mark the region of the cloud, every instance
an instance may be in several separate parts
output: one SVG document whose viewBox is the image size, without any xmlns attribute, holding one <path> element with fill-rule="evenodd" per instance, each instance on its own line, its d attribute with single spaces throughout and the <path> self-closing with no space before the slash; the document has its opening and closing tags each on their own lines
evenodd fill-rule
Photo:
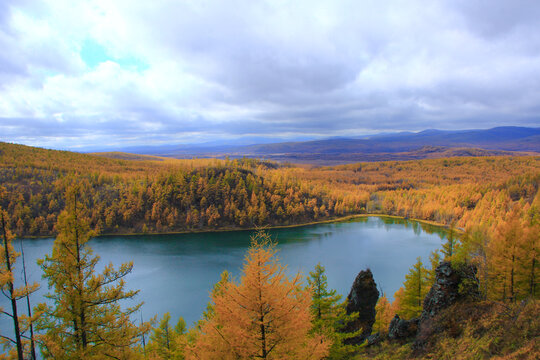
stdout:
<svg viewBox="0 0 540 360">
<path fill-rule="evenodd" d="M 165 0 L 150 2 L 91 0 L 85 1 L 51 0 L 40 2 L 10 0 L 0 4 L 0 46 L 5 50 L 0 55 L 0 140 L 56 147 L 94 146 L 116 144 L 175 143 L 236 138 L 241 136 L 300 137 L 317 137 L 360 134 L 374 131 L 473 128 L 485 128 L 500 125 L 539 126 L 540 70 L 540 3 L 533 1 L 499 1 L 481 2 L 459 1 L 433 2 L 423 0 L 365 1 L 247 1 L 181 1 Z"/>
</svg>

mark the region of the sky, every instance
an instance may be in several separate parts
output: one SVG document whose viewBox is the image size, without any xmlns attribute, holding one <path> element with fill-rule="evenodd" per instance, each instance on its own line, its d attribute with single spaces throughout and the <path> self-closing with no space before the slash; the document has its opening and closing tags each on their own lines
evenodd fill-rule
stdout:
<svg viewBox="0 0 540 360">
<path fill-rule="evenodd" d="M 0 141 L 62 149 L 115 148 L 145 145 L 260 142 L 365 135 L 382 132 L 484 128 L 499 126 L 540 126 L 540 0 L 445 0 L 357 0 L 345 1 L 293 0 L 151 0 L 0 0 Z"/>
</svg>

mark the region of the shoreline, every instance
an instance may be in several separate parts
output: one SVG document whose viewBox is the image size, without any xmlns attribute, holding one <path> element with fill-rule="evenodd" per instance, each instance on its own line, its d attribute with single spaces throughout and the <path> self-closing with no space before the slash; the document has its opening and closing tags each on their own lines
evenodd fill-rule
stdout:
<svg viewBox="0 0 540 360">
<path fill-rule="evenodd" d="M 305 223 L 297 224 L 282 225 L 242 228 L 224 228 L 212 229 L 190 230 L 180 231 L 158 232 L 153 232 L 141 233 L 137 232 L 129 233 L 105 233 L 97 235 L 95 238 L 120 236 L 124 237 L 131 236 L 154 235 L 177 235 L 190 234 L 211 233 L 222 232 L 247 231 L 281 229 L 294 228 L 329 223 L 337 223 L 359 218 L 376 217 L 383 217 L 411 221 L 420 223 L 445 229 L 450 229 L 449 225 L 433 221 L 413 218 L 406 218 L 402 216 L 373 213 L 366 213 L 364 214 L 356 214 Z M 49 235 L 47 236 L 33 236 L 19 237 L 19 239 L 41 239 L 54 238 L 56 235 Z M 459 234 L 464 234 L 463 230 L 458 228 L 454 228 L 454 231 Z"/>
</svg>

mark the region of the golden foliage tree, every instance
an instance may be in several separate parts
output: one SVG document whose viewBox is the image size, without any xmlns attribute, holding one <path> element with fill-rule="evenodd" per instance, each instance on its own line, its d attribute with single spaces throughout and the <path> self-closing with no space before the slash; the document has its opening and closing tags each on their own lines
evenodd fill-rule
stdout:
<svg viewBox="0 0 540 360">
<path fill-rule="evenodd" d="M 490 244 L 490 259 L 491 275 L 493 280 L 491 289 L 493 293 L 492 296 L 500 300 L 516 301 L 516 274 L 520 256 L 519 246 L 523 236 L 523 228 L 520 221 L 520 209 L 516 206 L 508 215 L 507 221 L 501 221 L 497 229 L 496 235 L 492 240 Z"/>
<path fill-rule="evenodd" d="M 403 287 L 400 287 L 394 294 L 394 300 L 391 305 L 391 311 L 393 315 L 402 313 L 401 312 L 401 310 L 404 299 L 404 293 L 405 291 Z"/>
<path fill-rule="evenodd" d="M 373 326 L 373 331 L 381 333 L 387 333 L 388 331 L 389 325 L 394 315 L 391 303 L 389 301 L 385 293 L 378 299 L 375 309 L 376 313 L 375 322 Z"/>
<path fill-rule="evenodd" d="M 525 289 L 525 293 L 532 297 L 539 297 L 540 289 L 538 286 L 539 270 L 538 261 L 540 257 L 540 193 L 537 194 L 532 204 L 526 212 L 523 246 L 523 273 L 520 279 L 519 284 Z"/>
<path fill-rule="evenodd" d="M 240 283 L 229 281 L 222 284 L 219 290 L 212 294 L 212 313 L 208 320 L 201 322 L 200 333 L 193 344 L 189 347 L 186 356 L 190 359 L 295 359 L 323 359 L 328 353 L 329 342 L 321 336 L 311 336 L 312 318 L 310 311 L 311 301 L 311 290 L 303 288 L 300 273 L 291 279 L 286 276 L 284 266 L 280 265 L 276 256 L 276 250 L 268 234 L 260 232 L 253 237 L 251 246 L 247 253 Z"/>
<path fill-rule="evenodd" d="M 518 203 L 509 213 L 506 220 L 499 223 L 496 234 L 489 245 L 491 286 L 490 287 L 492 297 L 499 300 L 515 301 L 524 297 L 537 295 L 536 287 L 538 267 L 536 263 L 539 253 L 539 226 L 535 219 L 534 210 L 529 211 L 529 223 L 522 220 L 524 210 Z"/>
<path fill-rule="evenodd" d="M 518 283 L 523 290 L 523 293 L 533 297 L 539 297 L 540 289 L 538 286 L 539 271 L 538 260 L 540 257 L 540 223 L 537 223 L 527 228 L 524 235 L 523 248 L 523 268 L 519 278 L 519 282 Z"/>
<path fill-rule="evenodd" d="M 99 259 L 87 244 L 93 234 L 89 227 L 85 214 L 85 209 L 80 200 L 80 189 L 75 185 L 66 192 L 66 208 L 59 217 L 57 226 L 59 233 L 53 245 L 52 254 L 39 261 L 52 292 L 46 296 L 53 301 L 51 306 L 41 304 L 37 307 L 44 312 L 37 329 L 41 330 L 40 340 L 44 357 L 58 359 L 101 359 L 105 358 L 128 359 L 134 358 L 138 355 L 133 351 L 133 347 L 138 341 L 140 334 L 148 329 L 148 324 L 134 325 L 129 317 L 142 304 L 122 310 L 118 301 L 134 298 L 138 291 L 126 291 L 123 278 L 132 271 L 132 263 L 123 264 L 119 270 L 114 270 L 112 264 L 107 265 L 101 274 L 96 274 L 95 268 Z"/>
</svg>

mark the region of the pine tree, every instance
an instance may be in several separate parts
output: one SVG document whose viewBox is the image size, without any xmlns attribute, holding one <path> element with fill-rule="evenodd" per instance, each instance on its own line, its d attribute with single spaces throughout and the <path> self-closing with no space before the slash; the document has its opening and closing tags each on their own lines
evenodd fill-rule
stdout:
<svg viewBox="0 0 540 360">
<path fill-rule="evenodd" d="M 254 236 L 244 264 L 240 283 L 228 280 L 217 293 L 212 294 L 212 314 L 208 320 L 202 322 L 198 336 L 193 344 L 188 347 L 186 354 L 187 359 L 223 360 L 234 359 L 321 359 L 328 353 L 329 342 L 322 337 L 310 335 L 312 317 L 310 313 L 311 301 L 311 292 L 302 287 L 301 278 L 299 274 L 290 280 L 285 274 L 285 269 L 275 256 L 276 250 L 267 233 L 259 232 Z"/>
<path fill-rule="evenodd" d="M 20 314 L 17 305 L 17 301 L 25 297 L 38 289 L 38 284 L 27 285 L 17 288 L 15 286 L 14 272 L 14 267 L 16 260 L 19 255 L 14 249 L 12 242 L 14 237 L 8 227 L 9 221 L 8 215 L 4 210 L 0 208 L 0 234 L 2 241 L 0 248 L 0 288 L 2 292 L 8 299 L 11 305 L 11 314 L 0 307 L 0 313 L 10 317 L 13 322 L 14 340 L 6 335 L 0 335 L 0 344 L 14 357 L 20 360 L 23 360 L 27 345 L 25 340 L 24 333 L 35 320 L 38 314 L 33 317 Z M 33 343 L 33 337 L 29 338 Z M 11 347 L 15 344 L 15 348 Z"/>
<path fill-rule="evenodd" d="M 429 258 L 431 267 L 430 268 L 427 272 L 426 277 L 427 275 L 427 286 L 430 287 L 435 283 L 436 277 L 436 269 L 439 265 L 441 261 L 440 255 L 438 250 L 435 250 L 430 253 L 430 257 Z"/>
<path fill-rule="evenodd" d="M 37 327 L 43 333 L 39 336 L 44 357 L 59 359 L 98 359 L 107 358 L 128 359 L 136 357 L 133 347 L 137 342 L 141 333 L 148 330 L 149 324 L 134 325 L 130 319 L 130 315 L 139 308 L 141 304 L 122 310 L 119 301 L 133 298 L 139 291 L 126 291 L 123 278 L 132 271 L 132 263 L 122 264 L 119 270 L 114 270 L 112 264 L 107 265 L 101 274 L 96 274 L 95 269 L 99 259 L 87 244 L 93 234 L 89 227 L 84 208 L 80 200 L 80 190 L 76 185 L 66 191 L 66 208 L 58 218 L 57 228 L 59 233 L 53 245 L 52 254 L 39 261 L 52 292 L 46 296 L 52 300 L 52 305 L 40 304 L 37 308 L 45 313 Z"/>
<path fill-rule="evenodd" d="M 151 358 L 153 359 L 182 360 L 184 359 L 184 354 L 183 337 L 186 332 L 186 324 L 182 317 L 180 317 L 177 324 L 174 329 L 170 325 L 170 315 L 167 311 L 164 315 L 158 327 L 154 328 L 150 337 L 150 341 L 147 348 Z"/>
<path fill-rule="evenodd" d="M 406 276 L 406 280 L 404 283 L 404 292 L 401 304 L 401 311 L 400 315 L 409 319 L 419 316 L 422 310 L 422 303 L 429 289 L 427 274 L 427 270 L 423 265 L 421 258 L 419 256 L 416 262 Z"/>
<path fill-rule="evenodd" d="M 340 359 L 349 358 L 353 353 L 357 351 L 357 346 L 345 344 L 345 340 L 358 336 L 362 333 L 362 329 L 355 332 L 345 332 L 345 326 L 356 319 L 358 314 L 347 315 L 345 303 L 340 303 L 341 297 L 334 289 L 328 290 L 327 276 L 325 274 L 325 268 L 319 264 L 317 264 L 314 271 L 310 272 L 308 279 L 308 288 L 312 293 L 312 300 L 311 311 L 313 318 L 313 324 L 312 333 L 323 336 L 332 341 L 332 345 L 330 348 L 330 358 L 335 359 Z"/>
<path fill-rule="evenodd" d="M 446 242 L 441 246 L 443 247 L 442 252 L 444 260 L 449 261 L 451 260 L 458 246 L 458 240 L 456 237 L 455 231 L 455 227 L 454 223 L 452 223 L 446 235 Z"/>
<path fill-rule="evenodd" d="M 314 328 L 326 327 L 328 323 L 333 322 L 335 314 L 335 309 L 341 299 L 341 295 L 337 294 L 336 290 L 328 290 L 327 276 L 325 274 L 325 268 L 318 263 L 316 266 L 314 271 L 310 272 L 309 277 L 307 278 L 309 286 L 312 292 L 312 301 L 311 310 L 314 317 Z"/>
</svg>

